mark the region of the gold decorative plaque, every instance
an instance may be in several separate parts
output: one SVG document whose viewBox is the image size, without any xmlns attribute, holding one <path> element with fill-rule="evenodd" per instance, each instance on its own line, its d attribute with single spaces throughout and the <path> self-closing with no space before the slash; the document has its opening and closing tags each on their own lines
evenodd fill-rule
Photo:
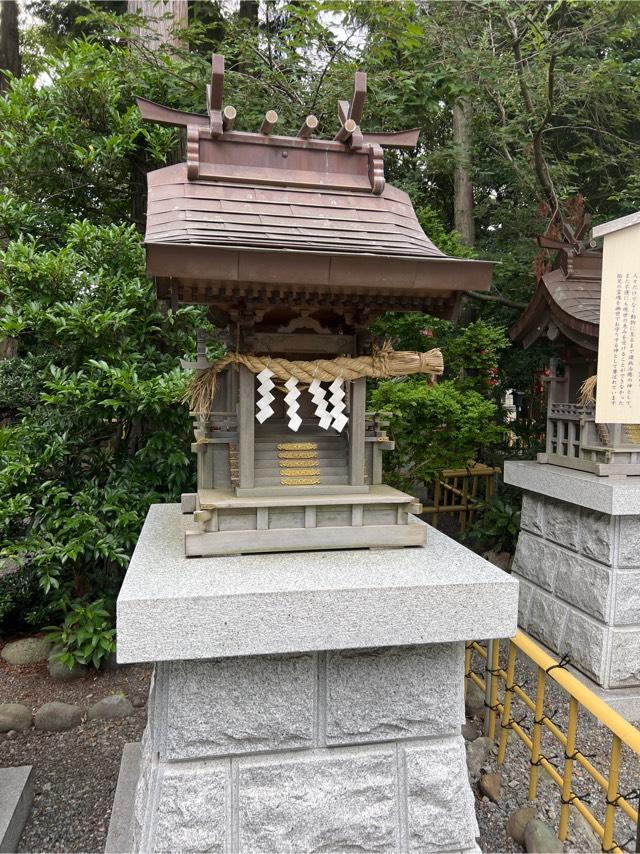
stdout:
<svg viewBox="0 0 640 854">
<path fill-rule="evenodd" d="M 282 460 L 299 459 L 316 459 L 318 456 L 317 451 L 282 451 L 278 453 L 278 458 Z"/>
<path fill-rule="evenodd" d="M 300 469 L 286 470 L 281 470 L 280 472 L 281 476 L 291 477 L 292 476 L 298 477 L 299 476 L 315 476 L 320 475 L 320 468 L 298 468 Z"/>
<path fill-rule="evenodd" d="M 317 458 L 313 459 L 282 459 L 278 462 L 281 469 L 286 468 L 303 468 L 311 466 L 317 466 L 318 464 Z"/>
<path fill-rule="evenodd" d="M 277 449 L 283 451 L 306 450 L 317 450 L 317 444 L 312 442 L 302 442 L 300 443 L 281 443 L 277 445 Z"/>
<path fill-rule="evenodd" d="M 318 485 L 322 482 L 319 477 L 285 477 L 280 480 L 281 485 L 287 486 L 291 485 L 295 486 L 312 485 Z"/>
</svg>

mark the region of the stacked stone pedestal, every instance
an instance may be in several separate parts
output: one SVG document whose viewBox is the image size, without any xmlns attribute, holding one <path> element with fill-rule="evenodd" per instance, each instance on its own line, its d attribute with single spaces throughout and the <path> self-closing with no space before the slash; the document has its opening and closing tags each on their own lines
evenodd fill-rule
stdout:
<svg viewBox="0 0 640 854">
<path fill-rule="evenodd" d="M 559 655 L 568 654 L 574 667 L 600 688 L 608 701 L 630 716 L 640 715 L 640 477 L 602 477 L 556 466 L 512 462 L 505 465 L 505 482 L 524 488 L 521 527 L 512 569 L 520 581 L 519 625 L 526 631 Z"/>
<path fill-rule="evenodd" d="M 293 852 L 362 850 L 391 851 L 475 851 L 477 829 L 462 740 L 464 639 L 506 636 L 515 632 L 518 583 L 437 531 L 430 531 L 427 547 L 408 550 L 248 556 L 225 559 L 182 557 L 179 507 L 156 507 L 151 509 L 119 599 L 119 660 L 156 662 L 130 838 L 131 851 Z"/>
</svg>

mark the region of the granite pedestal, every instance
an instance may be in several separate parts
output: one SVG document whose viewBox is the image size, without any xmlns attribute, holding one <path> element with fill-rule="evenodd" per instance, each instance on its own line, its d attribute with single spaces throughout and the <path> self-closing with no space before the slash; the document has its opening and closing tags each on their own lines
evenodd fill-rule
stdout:
<svg viewBox="0 0 640 854">
<path fill-rule="evenodd" d="M 558 655 L 568 654 L 573 665 L 585 678 L 585 682 L 622 713 L 634 720 L 640 719 L 640 477 L 599 477 L 593 474 L 535 462 L 507 462 L 504 471 L 505 482 L 524 489 L 521 527 L 512 570 L 521 583 L 519 614 L 519 624 L 523 629 Z"/>
<path fill-rule="evenodd" d="M 152 506 L 118 600 L 118 660 L 155 662 L 148 726 L 143 739 L 130 851 L 304 852 L 309 851 L 476 851 L 477 829 L 462 737 L 464 641 L 469 638 L 506 637 L 516 632 L 518 584 L 512 578 L 432 528 L 425 546 L 414 549 L 299 553 L 218 558 L 184 558 L 179 506 Z"/>
</svg>

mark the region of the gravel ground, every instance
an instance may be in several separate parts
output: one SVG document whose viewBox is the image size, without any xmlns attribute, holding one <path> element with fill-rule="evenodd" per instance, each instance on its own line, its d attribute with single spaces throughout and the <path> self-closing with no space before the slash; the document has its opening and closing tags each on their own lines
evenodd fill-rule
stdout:
<svg viewBox="0 0 640 854">
<path fill-rule="evenodd" d="M 68 683 L 54 682 L 48 675 L 46 663 L 27 667 L 10 667 L 3 662 L 0 666 L 0 696 L 3 702 L 20 702 L 35 710 L 43 704 L 55 700 L 78 705 L 86 709 L 98 700 L 113 693 L 124 693 L 136 707 L 133 715 L 122 720 L 86 721 L 70 731 L 58 733 L 41 732 L 34 729 L 21 733 L 0 736 L 0 766 L 33 765 L 35 794 L 33 806 L 19 845 L 19 852 L 103 852 L 124 743 L 140 740 L 146 723 L 150 668 L 145 666 L 125 666 L 100 675 L 93 673 L 82 679 Z"/>
<path fill-rule="evenodd" d="M 496 760 L 497 746 L 486 763 L 486 772 L 499 772 L 502 777 L 502 795 L 497 805 L 480 795 L 476 784 L 476 812 L 480 829 L 480 846 L 483 852 L 514 852 L 524 850 L 505 834 L 508 816 L 518 807 L 535 806 L 539 816 L 557 833 L 560 813 L 560 789 L 541 768 L 537 799 L 533 803 L 527 800 L 530 760 L 529 752 L 516 734 L 511 732 L 504 764 L 498 768 Z M 610 732 L 584 709 L 580 709 L 576 745 L 603 775 L 607 776 L 612 739 Z M 573 791 L 585 797 L 586 805 L 602 824 L 604 818 L 605 794 L 588 773 L 575 762 L 573 778 Z M 601 851 L 600 841 L 576 809 L 572 809 L 569 836 L 564 847 L 565 852 Z M 635 790 L 636 794 L 628 798 L 634 808 L 638 807 L 640 783 L 640 758 L 623 746 L 619 791 L 624 794 Z M 548 678 L 545 693 L 545 711 L 565 733 L 568 713 L 568 695 Z M 619 808 L 616 812 L 615 840 L 625 851 L 635 851 L 636 828 Z M 542 752 L 562 774 L 564 760 L 563 746 L 543 727 Z M 530 697 L 535 693 L 535 675 L 518 661 L 517 678 Z M 523 718 L 522 727 L 530 733 L 533 716 L 521 701 L 513 700 L 512 715 L 517 721 Z"/>
</svg>

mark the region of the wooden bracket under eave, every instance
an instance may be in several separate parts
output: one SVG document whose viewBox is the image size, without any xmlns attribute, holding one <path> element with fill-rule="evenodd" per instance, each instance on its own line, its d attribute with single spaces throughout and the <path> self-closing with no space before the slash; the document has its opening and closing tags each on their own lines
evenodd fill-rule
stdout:
<svg viewBox="0 0 640 854">
<path fill-rule="evenodd" d="M 384 158 L 382 146 L 374 144 L 369 146 L 369 178 L 371 185 L 373 194 L 380 195 L 384 190 L 385 185 L 384 166 Z"/>
</svg>

